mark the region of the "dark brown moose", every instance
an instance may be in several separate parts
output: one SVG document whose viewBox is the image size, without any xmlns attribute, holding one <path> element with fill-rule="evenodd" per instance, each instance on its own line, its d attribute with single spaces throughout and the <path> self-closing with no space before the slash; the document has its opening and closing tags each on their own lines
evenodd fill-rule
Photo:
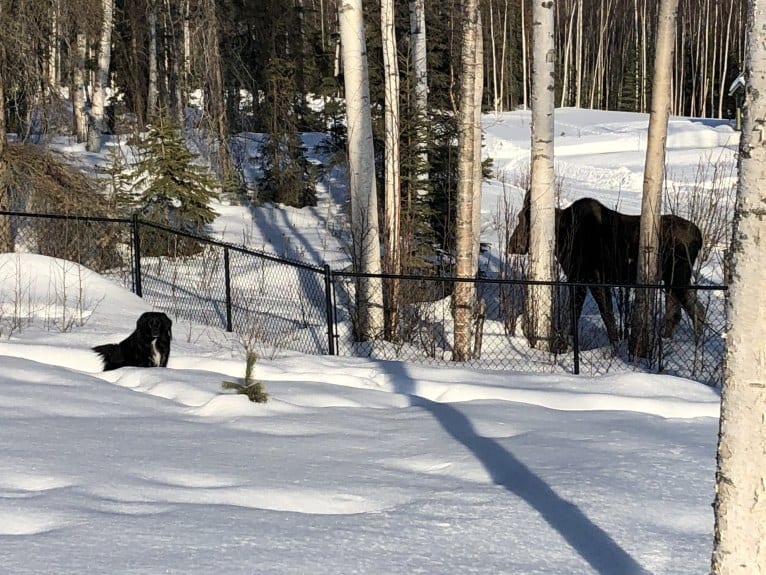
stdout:
<svg viewBox="0 0 766 575">
<path fill-rule="evenodd" d="M 637 267 L 640 225 L 640 216 L 628 215 L 610 209 L 593 198 L 581 198 L 565 209 L 556 209 L 556 258 L 569 282 L 579 283 L 635 285 L 637 281 Z M 695 290 L 689 289 L 694 263 L 702 244 L 702 234 L 694 223 L 675 215 L 662 215 L 660 237 L 661 276 L 667 294 L 662 336 L 671 337 L 680 319 L 680 304 L 690 317 L 696 337 L 700 337 L 705 317 L 705 308 L 697 299 Z M 530 195 L 528 191 L 518 218 L 518 222 L 508 243 L 508 252 L 517 254 L 527 253 L 529 247 Z M 597 304 L 610 341 L 615 344 L 619 340 L 614 317 L 610 287 L 588 286 Z M 586 295 L 586 286 L 576 286 L 574 290 L 576 318 L 580 317 Z"/>
</svg>

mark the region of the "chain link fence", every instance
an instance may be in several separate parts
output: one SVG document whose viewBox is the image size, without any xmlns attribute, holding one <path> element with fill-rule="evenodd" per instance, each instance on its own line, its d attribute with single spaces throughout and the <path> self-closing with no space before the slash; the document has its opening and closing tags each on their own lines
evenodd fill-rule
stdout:
<svg viewBox="0 0 766 575">
<path fill-rule="evenodd" d="M 574 316 L 573 284 L 562 282 L 530 282 L 526 280 L 497 280 L 484 278 L 469 281 L 475 286 L 475 304 L 473 310 L 471 358 L 463 363 L 479 369 L 506 369 L 545 373 L 574 373 L 594 375 L 640 370 L 666 373 L 697 380 L 710 385 L 720 385 L 723 374 L 725 315 L 725 286 L 688 286 L 706 310 L 704 323 L 696 332 L 687 314 L 683 313 L 671 337 L 660 337 L 667 295 L 661 287 L 643 287 L 656 292 L 654 319 L 657 335 L 645 358 L 630 357 L 628 342 L 635 286 L 611 286 L 617 330 L 624 336 L 617 345 L 610 343 L 600 312 L 593 298 L 588 295 L 579 318 Z M 358 311 L 354 294 L 359 276 L 351 273 L 333 273 L 336 297 L 336 347 L 340 355 L 368 356 L 380 359 L 413 361 L 435 365 L 451 363 L 454 330 L 452 293 L 457 280 L 453 278 L 432 278 L 412 276 L 381 276 L 380 288 L 383 302 L 384 320 L 379 336 L 371 341 L 359 343 L 355 328 Z M 556 344 L 538 350 L 530 345 L 524 329 L 523 310 L 527 287 L 533 283 L 552 286 L 554 295 L 554 339 Z M 398 302 L 394 307 L 386 296 L 390 283 L 398 283 Z"/>
<path fill-rule="evenodd" d="M 11 221 L 12 249 L 63 258 L 87 266 L 143 297 L 154 307 L 178 318 L 235 332 L 243 344 L 266 358 L 284 349 L 303 353 L 371 357 L 387 360 L 405 360 L 434 365 L 453 365 L 453 294 L 456 283 L 469 281 L 475 289 L 470 359 L 462 363 L 480 369 L 509 369 L 527 372 L 601 374 L 631 371 L 663 372 L 719 386 L 723 373 L 726 286 L 689 286 L 705 309 L 705 323 L 697 330 L 683 313 L 672 337 L 655 337 L 646 357 L 632 358 L 627 344 L 635 286 L 610 286 L 617 329 L 625 337 L 615 344 L 609 342 L 601 315 L 593 299 L 588 295 L 579 318 L 574 316 L 573 283 L 553 282 L 556 345 L 545 350 L 531 347 L 524 332 L 523 305 L 529 282 L 522 279 L 504 280 L 488 278 L 469 280 L 441 277 L 366 275 L 321 268 L 232 245 L 201 238 L 139 219 L 95 218 L 0 212 Z M 380 323 L 372 338 L 360 342 L 360 306 L 373 305 L 379 306 Z M 641 286 L 656 291 L 654 320 L 657 335 L 661 333 L 666 295 L 661 287 Z M 371 302 L 358 302 L 361 281 L 367 282 L 364 292 Z"/>
</svg>

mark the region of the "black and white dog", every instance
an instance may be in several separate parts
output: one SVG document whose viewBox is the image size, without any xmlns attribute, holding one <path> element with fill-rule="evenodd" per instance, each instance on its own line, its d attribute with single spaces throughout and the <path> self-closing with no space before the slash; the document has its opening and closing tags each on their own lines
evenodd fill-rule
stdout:
<svg viewBox="0 0 766 575">
<path fill-rule="evenodd" d="M 145 312 L 138 318 L 135 331 L 119 344 L 106 344 L 91 348 L 103 359 L 104 371 L 111 370 L 126 366 L 145 367 L 166 367 L 168 361 L 172 336 L 172 320 L 163 312 Z"/>
</svg>

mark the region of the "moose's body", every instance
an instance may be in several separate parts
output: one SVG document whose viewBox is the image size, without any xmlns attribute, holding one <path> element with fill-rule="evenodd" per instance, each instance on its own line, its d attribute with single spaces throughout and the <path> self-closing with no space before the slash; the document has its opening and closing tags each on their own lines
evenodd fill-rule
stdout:
<svg viewBox="0 0 766 575">
<path fill-rule="evenodd" d="M 610 209 L 593 198 L 581 198 L 565 209 L 556 209 L 556 257 L 569 282 L 595 284 L 618 284 L 633 285 L 637 283 L 640 227 L 640 216 L 624 214 Z M 702 234 L 694 223 L 675 215 L 662 215 L 661 219 L 660 242 L 660 274 L 667 293 L 663 337 L 670 337 L 680 319 L 680 305 L 686 310 L 698 336 L 704 323 L 705 309 L 697 300 L 694 290 L 689 289 L 695 260 L 702 246 Z M 589 288 L 598 306 L 610 339 L 613 343 L 619 339 L 615 324 L 611 294 L 608 287 L 594 285 Z M 508 250 L 512 253 L 527 253 L 529 244 L 530 199 L 527 193 L 516 227 L 509 241 Z M 575 291 L 575 313 L 579 318 L 586 295 L 586 286 L 576 286 Z"/>
</svg>

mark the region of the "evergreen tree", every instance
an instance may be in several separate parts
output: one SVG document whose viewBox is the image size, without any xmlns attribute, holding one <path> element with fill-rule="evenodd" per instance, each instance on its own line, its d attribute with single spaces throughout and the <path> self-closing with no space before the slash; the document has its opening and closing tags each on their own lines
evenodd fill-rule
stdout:
<svg viewBox="0 0 766 575">
<path fill-rule="evenodd" d="M 199 236 L 206 236 L 205 226 L 211 222 L 217 214 L 208 204 L 217 197 L 216 182 L 204 167 L 196 163 L 197 156 L 188 149 L 179 127 L 165 114 L 160 114 L 150 127 L 147 137 L 137 144 L 140 159 L 135 166 L 137 177 L 134 187 L 139 193 L 135 201 L 140 212 L 149 220 L 181 229 Z M 191 244 L 182 251 L 188 253 L 192 249 Z M 169 253 L 164 249 L 157 247 L 158 253 Z"/>
<path fill-rule="evenodd" d="M 143 187 L 138 202 L 143 211 L 157 216 L 157 221 L 179 225 L 189 231 L 202 232 L 205 225 L 213 221 L 217 213 L 209 206 L 210 201 L 216 197 L 216 182 L 203 166 L 195 163 L 197 156 L 188 149 L 179 128 L 166 115 L 160 115 L 150 128 L 147 137 L 137 145 L 140 159 L 136 166 L 136 170 L 139 175 L 137 185 Z"/>
</svg>

